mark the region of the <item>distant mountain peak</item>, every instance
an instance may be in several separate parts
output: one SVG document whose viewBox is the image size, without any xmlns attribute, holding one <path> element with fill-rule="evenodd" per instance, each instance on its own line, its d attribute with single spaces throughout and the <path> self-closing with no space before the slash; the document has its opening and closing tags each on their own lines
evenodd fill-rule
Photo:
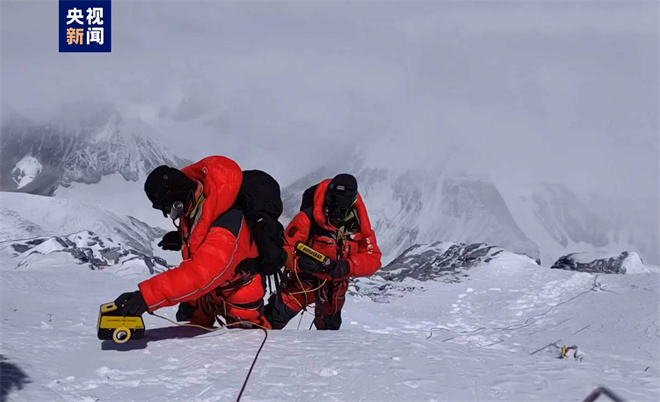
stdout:
<svg viewBox="0 0 660 402">
<path fill-rule="evenodd" d="M 350 164 L 339 169 L 329 166 L 315 170 L 283 190 L 283 200 L 286 206 L 285 215 L 290 220 L 298 210 L 303 190 L 321 180 L 344 171 L 352 172 L 358 179 L 359 190 L 366 204 L 370 220 L 386 262 L 414 244 L 448 240 L 471 243 L 484 242 L 503 247 L 538 259 L 540 253 L 538 247 L 517 225 L 495 185 L 482 176 L 475 176 L 460 172 L 455 175 L 439 168 L 415 169 L 396 171 L 385 168 L 368 168 L 351 169 L 360 164 Z"/>
<path fill-rule="evenodd" d="M 164 164 L 180 167 L 190 164 L 188 160 L 177 156 L 158 141 L 154 127 L 138 117 L 126 117 L 118 112 L 109 113 L 103 108 L 93 119 L 89 119 L 77 129 L 66 128 L 61 124 L 38 124 L 21 119 L 15 119 L 3 124 L 0 139 L 0 189 L 7 191 L 18 191 L 51 196 L 58 186 L 69 186 L 72 182 L 97 183 L 103 176 L 119 173 L 126 181 L 138 181 L 157 166 Z M 28 155 L 42 166 L 38 174 L 27 184 L 20 187 L 16 182 L 16 165 Z"/>
</svg>

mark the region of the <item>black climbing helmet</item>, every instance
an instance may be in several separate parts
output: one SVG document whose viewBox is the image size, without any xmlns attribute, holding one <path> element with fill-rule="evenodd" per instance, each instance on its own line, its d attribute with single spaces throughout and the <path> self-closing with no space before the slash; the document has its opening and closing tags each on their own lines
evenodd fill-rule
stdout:
<svg viewBox="0 0 660 402">
<path fill-rule="evenodd" d="M 326 199 L 328 206 L 343 209 L 348 209 L 357 201 L 358 187 L 357 181 L 355 177 L 345 172 L 334 177 L 329 184 L 326 194 Z"/>
<path fill-rule="evenodd" d="M 196 182 L 188 177 L 181 171 L 175 168 L 164 165 L 161 165 L 152 171 L 148 176 L 145 182 L 144 189 L 147 196 L 152 203 L 152 207 L 162 211 L 165 217 L 171 213 L 173 205 L 178 202 L 182 203 L 184 207 L 187 206 L 194 196 L 196 186 Z"/>
</svg>

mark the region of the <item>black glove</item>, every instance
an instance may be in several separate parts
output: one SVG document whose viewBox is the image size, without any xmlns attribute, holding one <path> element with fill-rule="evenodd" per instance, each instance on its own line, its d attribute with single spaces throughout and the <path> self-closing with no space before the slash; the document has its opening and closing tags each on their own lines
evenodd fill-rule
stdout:
<svg viewBox="0 0 660 402">
<path fill-rule="evenodd" d="M 350 263 L 346 260 L 342 260 L 338 261 L 335 261 L 331 264 L 329 272 L 330 276 L 334 279 L 345 278 L 350 274 Z"/>
<path fill-rule="evenodd" d="M 172 231 L 165 234 L 162 239 L 158 244 L 158 246 L 165 250 L 180 251 L 182 248 L 182 239 L 180 234 L 176 231 Z"/>
<path fill-rule="evenodd" d="M 301 271 L 313 274 L 324 273 L 329 274 L 334 279 L 344 278 L 348 276 L 350 272 L 350 265 L 348 261 L 344 260 L 337 261 L 333 260 L 328 264 L 326 265 L 312 258 L 302 254 L 298 261 L 298 267 Z"/>
<path fill-rule="evenodd" d="M 119 310 L 119 313 L 125 316 L 129 315 L 132 316 L 140 316 L 146 312 L 147 312 L 148 308 L 144 299 L 140 291 L 124 293 L 117 298 L 114 303 L 116 304 Z"/>
<path fill-rule="evenodd" d="M 243 260 L 236 266 L 235 271 L 237 273 L 241 273 L 245 272 L 251 275 L 256 275 L 259 271 L 260 266 L 256 259 L 257 258 L 248 258 Z"/>
<path fill-rule="evenodd" d="M 298 267 L 301 271 L 312 274 L 319 273 L 327 273 L 327 268 L 320 262 L 306 255 L 301 255 L 298 260 Z"/>
</svg>

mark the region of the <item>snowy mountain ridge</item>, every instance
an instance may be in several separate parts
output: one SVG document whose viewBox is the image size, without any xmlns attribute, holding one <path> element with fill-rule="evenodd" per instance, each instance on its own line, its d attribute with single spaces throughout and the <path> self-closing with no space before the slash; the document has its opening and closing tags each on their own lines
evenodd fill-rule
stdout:
<svg viewBox="0 0 660 402">
<path fill-rule="evenodd" d="M 504 267 L 521 265 L 541 267 L 540 263 L 525 255 L 513 253 L 503 248 L 481 243 L 470 244 L 442 241 L 429 244 L 416 244 L 410 247 L 388 264 L 381 268 L 371 277 L 355 278 L 351 281 L 350 294 L 368 297 L 375 302 L 388 303 L 394 298 L 399 298 L 413 292 L 426 291 L 430 282 L 453 283 L 469 283 L 472 271 L 480 267 Z M 559 258 L 550 268 L 598 274 L 635 274 L 660 273 L 660 267 L 644 264 L 635 252 L 612 253 L 600 252 L 570 254 Z"/>
<path fill-rule="evenodd" d="M 562 184 L 542 182 L 525 186 L 498 181 L 497 185 L 506 201 L 508 207 L 523 231 L 542 247 L 542 260 L 548 263 L 555 261 L 562 255 L 575 252 L 593 252 L 597 251 L 612 252 L 635 251 L 648 263 L 660 264 L 660 252 L 657 247 L 659 239 L 658 226 L 654 223 L 658 217 L 657 204 L 652 200 L 645 202 L 637 201 L 635 211 L 631 211 L 626 207 L 629 203 L 621 204 L 612 199 L 608 199 L 601 195 L 578 194 Z"/>
<path fill-rule="evenodd" d="M 439 280 L 454 282 L 460 282 L 462 277 L 467 277 L 466 271 L 476 266 L 496 261 L 503 263 L 513 260 L 519 260 L 529 264 L 538 264 L 538 262 L 525 255 L 516 254 L 502 248 L 481 243 L 470 244 L 451 242 L 436 242 L 431 244 L 417 244 L 409 248 L 387 265 L 378 271 L 379 275 L 390 281 L 400 281 L 406 278 L 411 278 L 422 281 Z"/>
<path fill-rule="evenodd" d="M 448 240 L 469 243 L 486 243 L 500 246 L 537 259 L 540 254 L 538 246 L 520 229 L 509 212 L 504 201 L 493 183 L 477 177 L 440 171 L 409 170 L 402 173 L 397 173 L 383 169 L 373 169 L 356 165 L 343 167 L 341 172 L 350 172 L 358 178 L 360 192 L 366 204 L 372 227 L 375 231 L 379 246 L 384 254 L 384 263 L 389 262 L 413 244 Z M 283 200 L 285 204 L 285 216 L 289 219 L 297 212 L 304 189 L 323 179 L 332 177 L 339 172 L 332 168 L 326 167 L 310 173 L 283 190 Z"/>
<path fill-rule="evenodd" d="M 469 281 L 471 270 L 476 267 L 488 265 L 494 266 L 499 265 L 531 264 L 538 265 L 536 261 L 527 256 L 513 253 L 501 248 L 482 243 L 468 244 L 452 242 L 437 242 L 430 244 L 416 244 L 410 247 L 388 264 L 379 269 L 372 277 L 353 278 L 349 290 L 350 294 L 365 296 L 376 302 L 383 303 L 389 303 L 392 298 L 399 298 L 413 292 L 426 291 L 428 287 L 426 282 L 463 283 Z"/>
<path fill-rule="evenodd" d="M 4 191 L 18 191 L 51 196 L 59 186 L 69 186 L 73 183 L 98 183 L 103 176 L 119 173 L 126 181 L 138 181 L 160 164 L 183 167 L 191 162 L 179 157 L 158 142 L 156 129 L 139 117 L 126 118 L 117 112 L 105 111 L 104 117 L 97 116 L 93 121 L 73 128 L 54 124 L 38 124 L 20 119 L 9 119 L 3 123 L 0 139 L 0 188 Z M 22 178 L 16 183 L 17 177 Z"/>
<path fill-rule="evenodd" d="M 0 242 L 21 240 L 42 237 L 59 236 L 87 230 L 117 243 L 136 250 L 148 256 L 153 256 L 152 241 L 161 238 L 165 230 L 152 227 L 130 216 L 123 216 L 103 209 L 97 206 L 73 200 L 22 193 L 6 192 L 0 192 L 0 217 Z"/>
<path fill-rule="evenodd" d="M 524 254 L 548 265 L 567 253 L 601 251 L 616 252 L 629 251 L 638 253 L 644 261 L 653 264 L 660 264 L 658 227 L 654 226 L 652 202 L 637 217 L 629 213 L 620 205 L 601 196 L 582 197 L 563 184 L 543 182 L 528 186 L 450 169 L 446 167 L 410 168 L 400 171 L 366 165 L 365 159 L 350 157 L 341 167 L 326 165 L 306 175 L 283 189 L 282 195 L 285 207 L 284 218 L 288 221 L 298 212 L 303 191 L 310 186 L 341 172 L 349 172 L 357 177 L 360 191 L 365 201 L 372 225 L 387 264 L 409 247 L 417 243 L 432 243 L 438 241 L 453 241 L 465 243 L 486 243 Z"/>
<path fill-rule="evenodd" d="M 660 264 L 658 228 L 654 223 L 652 200 L 641 217 L 633 218 L 615 202 L 604 199 L 580 197 L 566 186 L 555 183 L 540 183 L 530 186 L 490 178 L 486 175 L 464 174 L 427 149 L 423 156 L 430 161 L 425 168 L 414 167 L 413 162 L 395 158 L 376 158 L 374 149 L 362 147 L 343 156 L 341 164 L 325 164 L 282 189 L 285 208 L 284 221 L 290 220 L 300 204 L 301 194 L 307 187 L 340 172 L 351 172 L 357 176 L 386 264 L 413 244 L 449 241 L 492 244 L 549 263 L 568 253 L 587 251 L 637 252 L 645 262 Z M 156 140 L 158 117 L 173 118 L 161 110 L 161 117 L 157 112 L 121 114 L 111 109 L 100 109 L 74 129 L 53 125 L 35 125 L 26 119 L 11 119 L 3 125 L 0 141 L 0 189 L 60 196 L 86 201 L 91 200 L 107 209 L 136 216 L 152 225 L 165 224 L 153 214 L 141 188 L 146 173 L 159 164 L 181 166 L 189 163 L 170 152 Z M 202 110 L 195 106 L 192 120 L 204 120 Z M 227 151 L 240 148 L 238 142 L 224 145 Z M 391 145 L 381 144 L 374 148 L 384 153 Z M 177 130 L 184 130 L 189 121 L 184 118 Z M 408 149 L 424 145 L 407 144 Z"/>
<path fill-rule="evenodd" d="M 158 257 L 149 256 L 139 251 L 125 247 L 109 238 L 104 238 L 86 230 L 67 235 L 48 237 L 38 237 L 18 242 L 11 241 L 0 244 L 0 248 L 9 248 L 12 255 L 9 260 L 16 261 L 16 269 L 23 269 L 32 265 L 48 264 L 54 253 L 65 253 L 71 255 L 71 263 L 84 264 L 94 270 L 109 269 L 123 277 L 140 276 L 145 272 L 156 274 L 164 271 L 169 268 L 166 261 Z"/>
<path fill-rule="evenodd" d="M 285 205 L 290 204 L 286 215 L 291 215 L 299 204 L 302 192 L 309 185 L 342 172 L 352 173 L 356 176 L 374 227 L 379 215 L 383 217 L 376 235 L 379 240 L 384 237 L 386 248 L 396 247 L 395 253 L 384 249 L 386 264 L 412 244 L 440 241 L 454 241 L 468 243 L 486 243 L 541 259 L 544 264 L 550 264 L 568 253 L 586 251 L 637 252 L 645 263 L 660 265 L 658 199 L 641 199 L 634 194 L 622 194 L 615 188 L 600 188 L 591 193 L 584 189 L 527 175 L 510 176 L 504 171 L 487 172 L 470 166 L 469 150 L 451 142 L 451 135 L 447 133 L 441 139 L 449 142 L 441 147 L 420 137 L 394 136 L 390 139 L 384 133 L 382 140 L 365 143 L 347 144 L 345 148 L 328 156 L 328 162 L 319 161 L 320 168 L 284 189 Z M 415 209 L 423 212 L 415 219 Z"/>
</svg>

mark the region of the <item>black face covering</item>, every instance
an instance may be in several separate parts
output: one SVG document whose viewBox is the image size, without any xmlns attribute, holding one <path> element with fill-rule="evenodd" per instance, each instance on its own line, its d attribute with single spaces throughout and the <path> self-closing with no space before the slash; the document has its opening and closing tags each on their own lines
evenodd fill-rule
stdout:
<svg viewBox="0 0 660 402">
<path fill-rule="evenodd" d="M 329 215 L 328 216 L 330 222 L 333 226 L 338 227 L 342 225 L 347 219 L 350 212 L 350 208 L 346 209 L 341 209 L 336 207 L 334 208 L 329 208 L 328 211 Z"/>
<path fill-rule="evenodd" d="M 152 207 L 162 211 L 165 217 L 174 212 L 181 213 L 181 209 L 188 205 L 194 196 L 196 185 L 195 181 L 189 178 L 180 170 L 163 165 L 158 167 L 150 173 L 145 182 L 144 190 L 147 196 L 152 203 Z"/>
<path fill-rule="evenodd" d="M 326 194 L 326 204 L 328 208 L 329 218 L 333 225 L 341 224 L 347 219 L 352 207 L 357 200 L 357 181 L 352 175 L 346 174 L 340 174 L 333 179 L 328 186 Z"/>
</svg>

